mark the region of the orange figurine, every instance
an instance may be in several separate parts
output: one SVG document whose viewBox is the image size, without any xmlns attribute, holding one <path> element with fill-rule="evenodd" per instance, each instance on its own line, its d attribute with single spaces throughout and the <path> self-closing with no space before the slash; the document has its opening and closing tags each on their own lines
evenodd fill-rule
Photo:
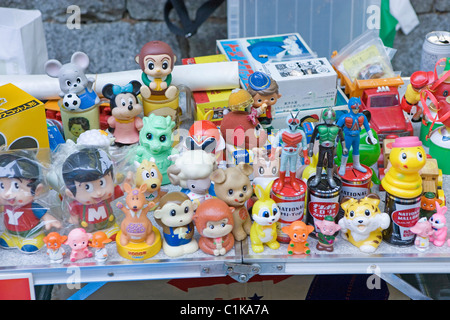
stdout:
<svg viewBox="0 0 450 320">
<path fill-rule="evenodd" d="M 94 233 L 92 239 L 90 243 L 90 247 L 96 248 L 95 255 L 95 259 L 100 262 L 101 262 L 106 260 L 108 256 L 107 250 L 105 246 L 105 244 L 112 242 L 112 240 L 108 238 L 108 237 L 103 231 L 99 231 L 95 233 Z"/>
<path fill-rule="evenodd" d="M 293 222 L 289 225 L 282 228 L 282 231 L 287 234 L 288 234 L 291 240 L 289 244 L 288 251 L 289 255 L 296 254 L 310 254 L 309 244 L 307 240 L 309 234 L 314 231 L 314 226 L 307 225 L 302 221 L 298 220 Z"/>
<path fill-rule="evenodd" d="M 58 233 L 56 232 L 52 232 L 47 235 L 47 236 L 43 238 L 43 240 L 47 247 L 47 255 L 49 256 L 51 264 L 52 263 L 61 263 L 63 260 L 64 255 L 66 254 L 65 250 L 60 246 L 67 240 L 67 236 L 62 236 Z"/>
</svg>

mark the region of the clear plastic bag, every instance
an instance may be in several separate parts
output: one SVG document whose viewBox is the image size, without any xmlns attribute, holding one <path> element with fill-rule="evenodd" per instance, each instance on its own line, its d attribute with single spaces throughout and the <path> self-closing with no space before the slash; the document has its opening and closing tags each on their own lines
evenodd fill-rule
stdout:
<svg viewBox="0 0 450 320">
<path fill-rule="evenodd" d="M 44 239 L 47 232 L 59 230 L 63 227 L 61 219 L 60 200 L 54 191 L 50 190 L 45 178 L 47 169 L 42 162 L 36 156 L 40 151 L 29 149 L 4 152 L 0 153 L 0 201 L 2 217 L 2 232 L 0 236 L 0 248 L 16 248 L 25 253 L 35 253 L 45 246 Z M 41 159 L 45 152 L 40 152 Z"/>
<path fill-rule="evenodd" d="M 330 61 L 335 68 L 341 73 L 350 79 L 352 82 L 356 80 L 364 80 L 382 78 L 390 78 L 395 76 L 390 59 L 395 53 L 392 49 L 386 51 L 382 41 L 375 30 L 368 30 L 355 39 L 337 53 L 338 54 L 330 59 Z"/>
</svg>

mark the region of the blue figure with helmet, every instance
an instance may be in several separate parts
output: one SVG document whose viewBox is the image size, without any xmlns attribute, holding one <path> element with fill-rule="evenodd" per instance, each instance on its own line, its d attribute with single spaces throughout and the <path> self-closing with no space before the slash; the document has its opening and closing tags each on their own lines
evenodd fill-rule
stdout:
<svg viewBox="0 0 450 320">
<path fill-rule="evenodd" d="M 358 97 L 351 97 L 348 102 L 349 113 L 342 115 L 337 122 L 337 125 L 343 128 L 345 140 L 345 144 L 349 151 L 352 147 L 353 163 L 353 168 L 364 173 L 368 171 L 360 163 L 359 148 L 360 138 L 360 133 L 363 126 L 368 134 L 369 141 L 372 145 L 377 143 L 377 139 L 375 139 L 372 132 L 368 121 L 365 115 L 360 111 L 361 101 Z M 346 166 L 348 158 L 348 154 L 346 155 L 342 155 L 340 168 L 339 169 L 339 175 L 344 176 L 345 174 Z"/>
</svg>

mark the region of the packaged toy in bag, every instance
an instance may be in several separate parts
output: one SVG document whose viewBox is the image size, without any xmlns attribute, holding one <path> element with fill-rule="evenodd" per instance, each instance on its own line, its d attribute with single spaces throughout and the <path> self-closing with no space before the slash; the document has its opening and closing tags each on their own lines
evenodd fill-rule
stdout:
<svg viewBox="0 0 450 320">
<path fill-rule="evenodd" d="M 24 151 L 15 151 L 5 152 L 0 154 L 0 200 L 3 228 L 0 238 L 0 247 L 7 248 L 18 248 L 21 252 L 28 253 L 32 253 L 36 252 L 44 246 L 44 242 L 45 232 L 49 232 L 52 228 L 59 229 L 63 226 L 60 220 L 57 216 L 60 215 L 59 204 L 55 199 L 54 194 L 51 194 L 45 180 L 45 173 L 46 169 L 42 163 L 35 157 L 36 150 L 30 150 Z"/>
</svg>

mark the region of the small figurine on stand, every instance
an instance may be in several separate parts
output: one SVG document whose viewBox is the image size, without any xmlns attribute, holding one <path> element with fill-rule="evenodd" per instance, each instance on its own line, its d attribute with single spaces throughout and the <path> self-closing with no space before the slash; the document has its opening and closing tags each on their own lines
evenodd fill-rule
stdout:
<svg viewBox="0 0 450 320">
<path fill-rule="evenodd" d="M 264 190 L 260 185 L 255 185 L 254 191 L 259 199 L 253 204 L 252 214 L 253 222 L 250 233 L 250 237 L 252 249 L 255 253 L 260 253 L 264 251 L 264 243 L 270 248 L 274 250 L 278 249 L 281 246 L 277 240 L 277 222 L 280 218 L 281 214 L 276 202 L 269 196 L 272 188 L 273 182 L 270 182 Z"/>
<path fill-rule="evenodd" d="M 142 71 L 142 81 L 144 85 L 140 89 L 141 93 L 144 98 L 148 99 L 153 95 L 164 95 L 167 99 L 171 99 L 176 95 L 177 89 L 175 86 L 171 85 L 173 68 L 176 61 L 176 57 L 168 44 L 162 41 L 152 41 L 145 44 L 141 49 L 140 53 L 135 57 L 135 61 L 139 64 Z"/>
<path fill-rule="evenodd" d="M 2 207 L 4 231 L 0 236 L 0 247 L 7 248 L 18 248 L 21 252 L 28 253 L 35 253 L 45 245 L 43 239 L 45 235 L 43 230 L 49 230 L 53 227 L 59 229 L 63 225 L 54 216 L 50 214 L 50 208 L 43 207 L 37 200 L 45 194 L 46 189 L 40 164 L 36 161 L 27 155 L 8 153 L 0 154 L 0 204 Z"/>
<path fill-rule="evenodd" d="M 126 197 L 126 203 L 125 205 L 119 202 L 115 205 L 126 215 L 121 224 L 121 232 L 118 236 L 118 241 L 121 246 L 125 247 L 131 242 L 136 243 L 145 242 L 150 246 L 155 242 L 155 234 L 153 231 L 153 226 L 150 220 L 148 219 L 147 214 L 155 204 L 152 202 L 148 203 L 145 197 L 147 186 L 142 184 L 140 188 L 132 188 L 130 184 L 124 182 L 124 189 L 127 194 Z"/>
<path fill-rule="evenodd" d="M 175 123 L 170 116 L 162 117 L 151 113 L 150 115 L 143 118 L 143 127 L 139 133 L 139 145 L 136 149 L 136 161 L 140 163 L 145 159 L 153 158 L 157 167 L 158 167 L 163 176 L 162 186 L 171 183 L 167 175 L 167 170 L 169 166 L 173 164 L 173 161 L 169 160 L 168 157 L 173 154 L 177 153 L 177 149 L 173 149 L 173 141 L 172 136 Z"/>
<path fill-rule="evenodd" d="M 428 220 L 431 224 L 433 231 L 432 235 L 430 236 L 430 240 L 434 245 L 439 247 L 443 245 L 446 241 L 447 235 L 447 223 L 445 215 L 447 211 L 447 207 L 442 205 L 442 208 L 436 200 L 435 204 L 437 212 Z"/>
<path fill-rule="evenodd" d="M 433 233 L 433 230 L 430 222 L 424 217 L 423 217 L 418 220 L 414 226 L 410 228 L 410 231 L 414 234 L 416 234 L 416 237 L 414 243 L 416 249 L 420 251 L 424 251 L 429 248 L 430 238 L 430 237 Z"/>
<path fill-rule="evenodd" d="M 272 145 L 277 147 L 280 143 L 282 148 L 280 162 L 280 176 L 274 185 L 274 191 L 279 192 L 283 189 L 285 182 L 286 172 L 288 169 L 290 173 L 289 180 L 292 187 L 295 191 L 300 191 L 300 185 L 296 176 L 296 172 L 297 162 L 300 152 L 303 152 L 304 161 L 307 166 L 311 162 L 308 157 L 307 144 L 307 140 L 305 132 L 301 128 L 300 121 L 298 118 L 299 112 L 294 116 L 292 113 L 285 119 L 288 126 L 286 129 L 281 129 L 277 134 Z"/>
<path fill-rule="evenodd" d="M 289 225 L 282 228 L 282 231 L 288 235 L 289 235 L 290 241 L 288 248 L 288 254 L 292 255 L 296 254 L 298 255 L 307 254 L 307 255 L 311 253 L 310 247 L 307 241 L 309 234 L 314 231 L 314 226 L 310 225 L 306 225 L 302 220 L 296 220 Z"/>
<path fill-rule="evenodd" d="M 253 185 L 260 185 L 265 189 L 268 184 L 274 181 L 278 178 L 279 174 L 280 162 L 281 147 L 275 147 L 277 148 L 272 148 L 269 155 L 265 148 L 252 148 L 253 156 L 253 161 L 252 165 L 253 169 Z"/>
<path fill-rule="evenodd" d="M 363 252 L 368 253 L 374 253 L 382 241 L 382 231 L 388 228 L 391 222 L 388 214 L 380 212 L 379 207 L 380 199 L 377 194 L 368 194 L 364 199 L 357 199 L 349 197 L 344 197 L 341 201 L 341 207 L 344 211 L 344 216 L 338 222 L 341 228 L 341 236 L 357 247 Z"/>
<path fill-rule="evenodd" d="M 61 263 L 63 260 L 64 256 L 66 253 L 63 247 L 62 246 L 65 242 L 67 240 L 67 236 L 62 236 L 57 232 L 50 232 L 47 236 L 42 239 L 45 243 L 47 247 L 47 254 L 49 257 L 51 263 Z"/>
<path fill-rule="evenodd" d="M 337 125 L 335 124 L 336 114 L 334 110 L 330 107 L 322 112 L 323 123 L 316 125 L 312 134 L 309 146 L 308 155 L 309 157 L 313 157 L 313 151 L 314 143 L 317 137 L 319 138 L 319 153 L 315 178 L 310 183 L 311 186 L 317 186 L 321 180 L 324 163 L 325 158 L 327 161 L 327 182 L 331 188 L 337 187 L 333 177 L 334 161 L 335 148 L 337 143 L 337 137 L 340 140 L 343 152 L 342 151 L 343 156 L 347 156 L 348 152 L 346 146 L 342 129 Z"/>
<path fill-rule="evenodd" d="M 93 254 L 88 248 L 89 242 L 92 238 L 92 234 L 87 232 L 82 228 L 75 228 L 69 232 L 67 240 L 64 244 L 68 245 L 71 249 L 70 260 L 72 262 L 86 258 L 89 258 L 93 256 Z"/>
<path fill-rule="evenodd" d="M 316 244 L 316 249 L 320 251 L 325 251 L 332 252 L 334 249 L 334 244 L 337 239 L 335 235 L 341 228 L 339 224 L 335 224 L 334 217 L 328 215 L 322 220 L 317 219 L 315 222 L 316 227 L 320 230 L 317 234 L 318 240 L 317 246 Z"/>
<path fill-rule="evenodd" d="M 272 108 L 281 96 L 279 93 L 278 85 L 276 81 L 264 73 L 258 71 L 253 73 L 249 77 L 247 90 L 251 95 L 253 99 L 253 104 L 250 113 L 249 118 L 255 126 L 256 122 L 256 118 L 265 130 L 270 129 L 272 121 Z"/>
<path fill-rule="evenodd" d="M 345 145 L 349 152 L 352 147 L 353 164 L 353 168 L 364 173 L 368 171 L 360 163 L 360 156 L 359 152 L 360 140 L 360 134 L 363 126 L 364 127 L 368 135 L 369 142 L 373 144 L 377 144 L 377 140 L 374 137 L 368 121 L 366 117 L 360 110 L 361 102 L 360 98 L 353 97 L 349 99 L 348 104 L 349 112 L 340 116 L 337 122 L 338 127 L 343 127 L 343 129 L 345 140 Z M 345 173 L 348 156 L 343 153 L 341 159 L 341 163 L 338 174 L 344 177 Z"/>
<path fill-rule="evenodd" d="M 253 171 L 252 165 L 241 162 L 235 167 L 230 167 L 224 170 L 220 169 L 215 170 L 210 176 L 211 179 L 214 184 L 214 189 L 216 196 L 230 206 L 235 208 L 233 215 L 234 219 L 234 224 L 233 233 L 235 240 L 240 241 L 245 239 L 250 233 L 252 222 L 245 205 L 246 201 L 250 199 L 253 194 L 253 190 L 251 182 L 249 178 Z"/>
<path fill-rule="evenodd" d="M 194 223 L 192 222 L 194 213 L 197 208 L 197 204 L 191 201 L 187 195 L 181 192 L 169 192 L 161 198 L 161 200 L 154 212 L 155 221 L 163 228 L 163 250 L 166 255 L 172 257 L 178 257 L 183 255 L 192 253 L 198 250 L 198 244 L 194 237 Z"/>
<path fill-rule="evenodd" d="M 115 144 L 118 146 L 129 145 L 134 144 L 139 142 L 139 132 L 143 126 L 143 121 L 139 116 L 142 112 L 144 110 L 137 97 L 139 94 L 141 85 L 139 81 L 130 81 L 127 85 L 123 86 L 107 84 L 102 88 L 102 95 L 110 100 L 111 116 L 107 119 L 109 127 L 113 129 L 113 134 L 115 138 Z"/>
<path fill-rule="evenodd" d="M 196 229 L 200 234 L 199 246 L 202 251 L 208 254 L 216 256 L 223 256 L 233 248 L 235 241 L 232 231 L 234 222 L 233 215 L 235 208 L 229 206 L 222 200 L 216 198 L 212 198 L 205 201 L 198 207 L 193 217 Z"/>
<path fill-rule="evenodd" d="M 102 231 L 98 231 L 93 234 L 93 235 L 92 239 L 90 243 L 90 247 L 95 248 L 95 260 L 99 262 L 103 262 L 107 260 L 108 256 L 107 248 L 106 248 L 105 244 L 110 243 L 112 240 L 108 238 L 106 234 Z"/>
<path fill-rule="evenodd" d="M 207 199 L 212 198 L 209 192 L 211 185 L 210 175 L 217 167 L 216 159 L 215 155 L 202 150 L 188 150 L 181 153 L 183 154 L 171 156 L 172 160 L 174 157 L 176 162 L 167 169 L 167 173 L 172 185 L 180 185 L 182 188 L 181 192 L 186 193 L 192 201 L 196 202 L 198 205 Z"/>
<path fill-rule="evenodd" d="M 104 231 L 113 241 L 120 229 L 116 222 L 110 202 L 123 195 L 123 191 L 120 186 L 115 184 L 114 177 L 114 167 L 113 162 L 109 156 L 104 150 L 93 147 L 83 147 L 82 149 L 71 154 L 64 162 L 62 166 L 62 176 L 65 186 L 65 195 L 69 198 L 74 200 L 68 204 L 70 215 L 69 222 L 84 228 L 89 232 Z M 127 176 L 126 181 L 130 181 L 131 177 Z"/>
</svg>

